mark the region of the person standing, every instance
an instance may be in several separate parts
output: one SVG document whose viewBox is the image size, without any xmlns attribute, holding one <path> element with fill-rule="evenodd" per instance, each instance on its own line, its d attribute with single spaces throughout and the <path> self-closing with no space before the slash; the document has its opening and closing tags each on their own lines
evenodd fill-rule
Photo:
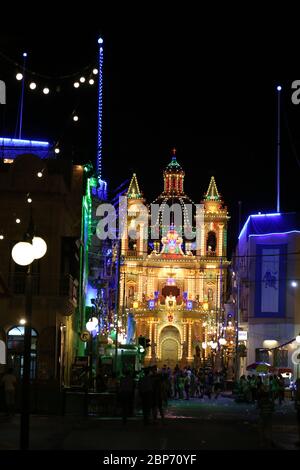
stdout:
<svg viewBox="0 0 300 470">
<path fill-rule="evenodd" d="M 272 424 L 274 409 L 274 403 L 273 399 L 272 394 L 268 389 L 268 387 L 263 386 L 259 394 L 258 399 L 259 418 L 259 422 L 261 445 L 264 448 L 273 448 L 272 431 Z"/>
<path fill-rule="evenodd" d="M 298 434 L 299 440 L 296 444 L 299 448 L 300 446 L 300 379 L 297 379 L 296 383 L 295 400 L 295 407 L 297 415 Z"/>
<path fill-rule="evenodd" d="M 151 377 L 149 368 L 145 368 L 147 369 L 144 369 L 144 376 L 140 379 L 139 384 L 139 391 L 141 399 L 142 404 L 143 416 L 144 424 L 147 425 L 150 423 L 150 414 L 152 407 L 153 385 L 152 377 Z"/>
<path fill-rule="evenodd" d="M 14 415 L 15 407 L 15 396 L 17 381 L 12 368 L 9 368 L 8 370 L 3 376 L 1 381 L 4 386 L 5 398 L 6 407 L 7 413 L 8 416 L 12 416 Z"/>
<path fill-rule="evenodd" d="M 151 374 L 152 381 L 152 401 L 151 405 L 152 411 L 153 423 L 157 423 L 157 415 L 159 410 L 162 422 L 164 422 L 164 412 L 163 407 L 164 395 L 163 378 L 162 374 L 158 374 L 156 366 L 152 366 L 152 376 Z"/>
<path fill-rule="evenodd" d="M 133 411 L 135 384 L 134 380 L 131 375 L 129 370 L 125 372 L 125 377 L 122 377 L 120 381 L 119 392 L 119 398 L 122 410 L 122 420 L 124 425 L 126 424 L 129 416 L 132 415 Z"/>
</svg>

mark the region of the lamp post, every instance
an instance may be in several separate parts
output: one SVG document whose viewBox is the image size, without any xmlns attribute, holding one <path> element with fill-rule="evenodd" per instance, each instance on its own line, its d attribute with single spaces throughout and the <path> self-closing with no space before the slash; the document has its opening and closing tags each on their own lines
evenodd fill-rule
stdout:
<svg viewBox="0 0 300 470">
<path fill-rule="evenodd" d="M 92 390 L 94 390 L 93 371 L 94 351 L 94 345 L 93 340 L 94 338 L 93 331 L 95 335 L 96 334 L 95 332 L 98 326 L 98 318 L 96 317 L 92 317 L 86 324 L 86 328 L 87 330 L 90 334 L 90 343 L 89 341 L 90 349 L 89 354 L 90 358 L 89 371 L 89 385 Z"/>
<path fill-rule="evenodd" d="M 27 266 L 25 293 L 25 312 L 26 322 L 24 328 L 24 352 L 23 367 L 22 388 L 21 411 L 20 436 L 20 450 L 27 450 L 29 447 L 29 428 L 30 406 L 30 377 L 31 355 L 31 343 L 32 321 L 32 279 L 31 264 L 36 259 L 40 259 L 46 254 L 47 248 L 46 242 L 42 238 L 34 236 L 34 229 L 33 220 L 31 215 L 28 229 L 25 235 L 25 241 L 17 243 L 13 248 L 11 254 L 15 263 L 21 266 Z"/>
</svg>

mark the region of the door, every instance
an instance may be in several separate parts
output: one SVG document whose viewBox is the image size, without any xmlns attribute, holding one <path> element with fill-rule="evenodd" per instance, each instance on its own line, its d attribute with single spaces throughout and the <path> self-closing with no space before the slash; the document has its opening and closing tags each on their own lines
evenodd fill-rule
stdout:
<svg viewBox="0 0 300 470">
<path fill-rule="evenodd" d="M 163 363 L 169 365 L 167 366 L 172 366 L 177 364 L 178 362 L 179 351 L 178 350 L 178 344 L 176 340 L 171 338 L 167 338 L 167 339 L 163 341 L 162 346 L 161 356 L 162 360 Z"/>
</svg>

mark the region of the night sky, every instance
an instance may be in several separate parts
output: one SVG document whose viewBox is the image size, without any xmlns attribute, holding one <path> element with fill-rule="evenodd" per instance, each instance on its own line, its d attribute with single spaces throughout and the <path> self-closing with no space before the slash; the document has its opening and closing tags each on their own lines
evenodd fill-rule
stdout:
<svg viewBox="0 0 300 470">
<path fill-rule="evenodd" d="M 149 203 L 161 192 L 163 186 L 162 173 L 171 156 L 171 149 L 176 146 L 178 160 L 186 171 L 185 188 L 187 193 L 195 202 L 199 203 L 212 175 L 216 177 L 218 188 L 227 203 L 232 218 L 229 239 L 232 247 L 238 229 L 238 200 L 243 202 L 243 222 L 250 213 L 276 211 L 276 84 L 280 82 L 284 88 L 283 97 L 282 132 L 283 136 L 282 157 L 282 211 L 299 210 L 298 184 L 300 173 L 300 108 L 291 103 L 291 82 L 297 79 L 296 75 L 284 80 L 267 78 L 261 73 L 261 62 L 256 63 L 254 51 L 248 48 L 241 57 L 241 45 L 220 39 L 212 44 L 210 34 L 198 34 L 202 26 L 179 29 L 172 22 L 161 24 L 137 22 L 130 28 L 125 22 L 120 26 L 103 18 L 99 25 L 84 30 L 47 27 L 36 30 L 0 33 L 0 52 L 21 63 L 23 50 L 29 52 L 28 69 L 51 76 L 63 75 L 79 71 L 88 64 L 97 66 L 97 37 L 100 32 L 105 40 L 103 173 L 111 191 L 136 171 L 141 188 Z M 25 103 L 23 137 L 58 141 L 62 151 L 59 158 L 70 158 L 77 164 L 95 160 L 97 95 L 96 86 L 73 89 L 73 78 L 64 82 L 36 79 L 38 83 L 54 88 L 59 85 L 61 91 L 45 96 L 40 92 L 26 92 Z M 0 57 L 0 79 L 6 80 L 8 103 L 5 110 L 1 108 L 0 136 L 14 136 L 19 95 L 21 87 L 15 78 L 17 67 Z M 81 120 L 75 125 L 70 117 L 75 107 Z"/>
</svg>

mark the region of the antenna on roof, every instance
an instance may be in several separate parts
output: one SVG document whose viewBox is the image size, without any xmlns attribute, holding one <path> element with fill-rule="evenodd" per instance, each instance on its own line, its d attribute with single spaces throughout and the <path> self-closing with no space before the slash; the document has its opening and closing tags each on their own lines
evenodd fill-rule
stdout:
<svg viewBox="0 0 300 470">
<path fill-rule="evenodd" d="M 281 164 L 281 96 L 282 86 L 278 85 L 277 88 L 277 213 L 280 213 L 281 207 L 281 180 L 280 176 Z"/>
</svg>

